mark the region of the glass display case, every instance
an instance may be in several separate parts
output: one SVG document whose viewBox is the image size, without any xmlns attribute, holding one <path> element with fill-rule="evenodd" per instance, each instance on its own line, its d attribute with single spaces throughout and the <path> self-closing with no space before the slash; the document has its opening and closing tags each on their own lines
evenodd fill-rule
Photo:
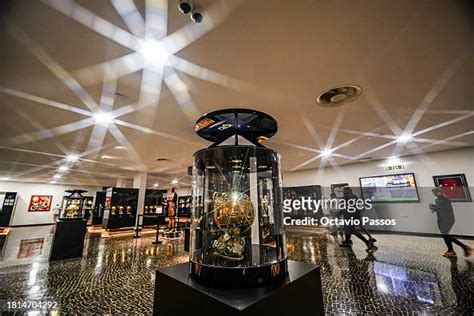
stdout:
<svg viewBox="0 0 474 316">
<path fill-rule="evenodd" d="M 242 109 L 231 109 L 209 113 L 196 122 L 196 131 L 201 137 L 216 142 L 209 148 L 201 150 L 194 154 L 193 179 L 193 200 L 190 257 L 190 275 L 202 284 L 217 287 L 253 287 L 271 284 L 286 277 L 287 273 L 287 264 L 285 238 L 283 227 L 282 196 L 280 166 L 280 155 L 275 151 L 263 146 L 261 142 L 275 133 L 277 129 L 276 121 L 264 113 Z"/>
<path fill-rule="evenodd" d="M 102 226 L 104 229 L 112 229 L 126 227 L 133 227 L 135 224 L 136 215 L 138 200 L 138 189 L 128 188 L 112 188 L 107 188 L 106 195 Z"/>
<path fill-rule="evenodd" d="M 92 215 L 92 225 L 101 225 L 103 220 L 103 215 L 105 206 L 106 192 L 107 191 L 97 191 L 96 194 L 94 207 Z"/>
<path fill-rule="evenodd" d="M 179 196 L 178 199 L 178 211 L 179 217 L 190 217 L 191 215 L 192 200 L 192 196 Z"/>
<path fill-rule="evenodd" d="M 80 219 L 84 218 L 85 202 L 85 198 L 82 194 L 88 191 L 85 190 L 66 190 L 65 192 L 70 193 L 70 195 L 63 198 L 63 203 L 59 217 L 61 219 Z"/>
<path fill-rule="evenodd" d="M 143 226 L 155 225 L 164 222 L 166 199 L 167 190 L 147 189 L 145 195 L 145 199 L 143 217 Z"/>
</svg>

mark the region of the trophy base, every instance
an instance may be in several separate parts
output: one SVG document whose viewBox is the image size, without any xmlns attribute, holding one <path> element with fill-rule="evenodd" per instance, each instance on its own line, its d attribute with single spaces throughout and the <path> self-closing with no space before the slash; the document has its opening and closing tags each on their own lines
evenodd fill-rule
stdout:
<svg viewBox="0 0 474 316">
<path fill-rule="evenodd" d="M 277 283 L 286 277 L 288 273 L 288 268 L 287 259 L 272 264 L 268 264 L 260 266 L 238 267 L 220 267 L 201 264 L 190 261 L 189 263 L 190 267 L 189 268 L 191 277 L 204 286 L 218 288 L 251 288 L 267 286 Z"/>
</svg>

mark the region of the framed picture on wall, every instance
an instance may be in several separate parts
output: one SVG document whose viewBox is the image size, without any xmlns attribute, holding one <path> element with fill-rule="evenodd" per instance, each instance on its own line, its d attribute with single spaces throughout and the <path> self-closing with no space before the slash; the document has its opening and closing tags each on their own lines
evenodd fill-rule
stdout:
<svg viewBox="0 0 474 316">
<path fill-rule="evenodd" d="M 472 201 L 468 185 L 464 174 L 453 174 L 449 175 L 443 175 L 433 176 L 435 186 L 441 188 L 445 196 L 449 198 L 453 202 L 472 202 Z"/>
<path fill-rule="evenodd" d="M 20 245 L 19 252 L 17 258 L 19 259 L 31 257 L 41 255 L 43 247 L 44 242 L 44 238 L 37 238 L 33 239 L 22 239 L 20 243 Z"/>
<path fill-rule="evenodd" d="M 331 193 L 334 193 L 338 199 L 343 197 L 343 190 L 344 188 L 349 186 L 349 184 L 347 183 L 340 183 L 338 184 L 331 184 Z"/>
<path fill-rule="evenodd" d="M 50 211 L 52 203 L 52 200 L 53 196 L 49 195 L 32 195 L 30 201 L 28 212 L 46 212 Z"/>
</svg>

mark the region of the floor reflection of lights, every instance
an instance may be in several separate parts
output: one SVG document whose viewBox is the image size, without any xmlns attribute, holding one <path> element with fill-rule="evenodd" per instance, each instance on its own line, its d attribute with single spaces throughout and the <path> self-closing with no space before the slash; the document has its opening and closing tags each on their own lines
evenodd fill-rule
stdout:
<svg viewBox="0 0 474 316">
<path fill-rule="evenodd" d="M 379 248 L 374 257 L 367 256 L 362 243 L 355 239 L 353 250 L 338 247 L 340 237 L 330 236 L 323 233 L 300 233 L 287 234 L 289 259 L 318 264 L 321 266 L 325 307 L 327 312 L 333 314 L 392 314 L 396 313 L 459 314 L 472 314 L 474 291 L 473 278 L 474 272 L 473 259 L 466 260 L 460 256 L 457 260 L 449 260 L 439 256 L 444 250 L 442 239 L 387 235 L 377 235 Z M 183 253 L 183 240 L 164 240 L 163 244 L 157 246 L 152 244 L 154 238 L 148 237 L 136 238 L 130 237 L 102 238 L 96 234 L 90 234 L 86 240 L 83 258 L 50 263 L 44 260 L 34 261 L 34 256 L 24 264 L 20 261 L 16 264 L 0 265 L 0 298 L 47 299 L 60 301 L 62 313 L 78 312 L 92 314 L 100 313 L 115 314 L 151 314 L 156 270 L 162 267 L 187 262 L 187 254 Z M 2 258 L 10 260 L 16 250 L 9 249 L 12 254 Z M 9 246 L 4 243 L 2 251 Z"/>
</svg>

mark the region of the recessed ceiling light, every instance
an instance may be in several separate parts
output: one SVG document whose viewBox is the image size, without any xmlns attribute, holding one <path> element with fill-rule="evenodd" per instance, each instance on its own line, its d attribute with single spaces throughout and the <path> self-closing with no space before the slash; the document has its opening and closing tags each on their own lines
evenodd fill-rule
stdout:
<svg viewBox="0 0 474 316">
<path fill-rule="evenodd" d="M 362 90 L 359 86 L 353 85 L 343 85 L 345 86 L 340 86 L 327 90 L 323 92 L 316 98 L 316 102 L 323 107 L 335 107 L 340 106 L 346 103 L 354 100 L 361 94 Z"/>
<path fill-rule="evenodd" d="M 177 184 L 178 182 L 178 180 L 177 179 L 173 179 L 172 182 L 172 184 Z"/>
<path fill-rule="evenodd" d="M 321 156 L 326 158 L 331 156 L 332 154 L 332 150 L 328 149 L 324 149 L 321 153 Z"/>
<path fill-rule="evenodd" d="M 124 146 L 119 146 L 121 145 L 113 147 L 116 149 L 123 150 L 127 148 Z"/>
<path fill-rule="evenodd" d="M 57 174 L 53 176 L 53 178 L 58 179 L 62 177 L 61 175 Z"/>
<path fill-rule="evenodd" d="M 8 177 L 1 177 L 0 180 L 3 181 L 8 181 L 11 179 Z"/>
<path fill-rule="evenodd" d="M 154 187 L 158 187 L 158 183 L 154 183 L 153 186 Z"/>
<path fill-rule="evenodd" d="M 390 156 L 386 159 L 393 160 L 395 160 L 399 158 L 398 156 Z"/>
<path fill-rule="evenodd" d="M 67 171 L 68 170 L 70 169 L 66 166 L 60 166 L 58 169 L 58 171 L 63 172 Z"/>
<path fill-rule="evenodd" d="M 108 155 L 102 155 L 101 158 L 104 159 L 111 159 L 115 158 L 115 157 Z"/>
<path fill-rule="evenodd" d="M 94 114 L 94 119 L 96 124 L 104 125 L 106 126 L 112 122 L 113 121 L 113 117 L 112 116 L 109 112 L 105 112 L 99 111 Z"/>
<path fill-rule="evenodd" d="M 149 63 L 155 64 L 159 64 L 163 65 L 166 64 L 168 59 L 171 54 L 170 53 L 161 42 L 154 40 L 145 40 L 141 48 L 140 52 L 145 58 Z"/>
<path fill-rule="evenodd" d="M 51 184 L 56 184 L 57 182 L 53 180 L 48 182 Z"/>
<path fill-rule="evenodd" d="M 401 143 L 406 143 L 411 140 L 412 136 L 408 134 L 403 134 L 399 136 L 396 140 L 396 142 Z"/>
<path fill-rule="evenodd" d="M 66 160 L 72 162 L 74 162 L 78 160 L 79 159 L 78 155 L 72 154 L 70 154 L 66 156 Z"/>
</svg>

